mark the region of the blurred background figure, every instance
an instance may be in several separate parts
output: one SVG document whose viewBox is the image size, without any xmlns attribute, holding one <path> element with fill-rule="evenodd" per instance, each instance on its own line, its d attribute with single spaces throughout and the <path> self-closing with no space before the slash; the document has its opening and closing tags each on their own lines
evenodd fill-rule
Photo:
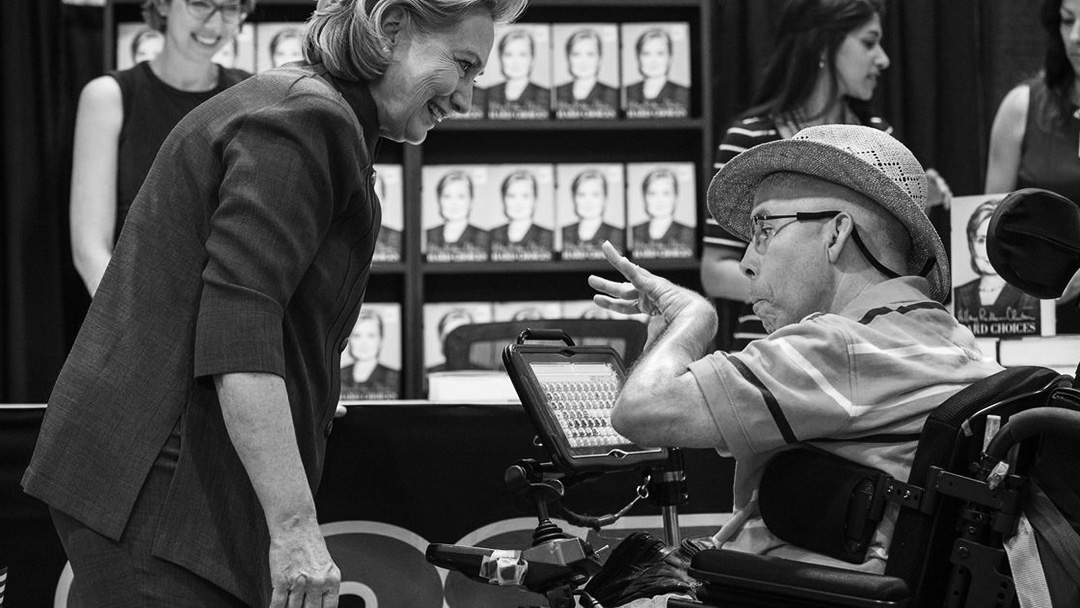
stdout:
<svg viewBox="0 0 1080 608">
<path fill-rule="evenodd" d="M 1080 133 L 1080 0 L 1043 0 L 1039 18 L 1046 33 L 1046 50 L 1042 69 L 1038 75 L 1012 89 L 1001 102 L 992 127 L 985 188 L 987 194 L 1010 192 L 1022 188 L 1035 187 L 1050 190 L 1074 201 L 1080 201 L 1080 159 L 1078 152 Z M 1077 273 L 1057 302 L 1056 319 L 1057 333 L 1080 333 L 1080 273 Z"/>
<path fill-rule="evenodd" d="M 246 0 L 220 6 L 208 0 L 147 0 L 141 9 L 149 30 L 158 32 L 163 44 L 157 54 L 127 70 L 113 72 L 90 81 L 81 92 L 76 118 L 70 201 L 71 241 L 74 265 L 91 296 L 95 294 L 131 205 L 163 141 L 180 119 L 202 102 L 251 75 L 247 72 L 219 66 L 212 59 L 219 50 L 231 45 L 245 17 L 255 7 L 255 0 Z M 153 45 L 149 43 L 143 53 L 151 54 Z"/>
</svg>

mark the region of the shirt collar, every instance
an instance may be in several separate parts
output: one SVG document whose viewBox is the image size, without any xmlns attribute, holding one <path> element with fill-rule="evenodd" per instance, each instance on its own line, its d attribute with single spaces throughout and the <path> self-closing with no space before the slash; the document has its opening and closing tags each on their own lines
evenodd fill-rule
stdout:
<svg viewBox="0 0 1080 608">
<path fill-rule="evenodd" d="M 846 305 L 838 314 L 846 317 L 858 319 L 870 310 L 884 306 L 920 302 L 935 302 L 929 294 L 930 290 L 929 282 L 925 278 L 916 276 L 902 276 L 902 277 L 886 280 L 871 286 Z"/>
<path fill-rule="evenodd" d="M 332 76 L 323 66 L 324 77 L 340 92 L 352 109 L 363 129 L 366 145 L 373 161 L 377 159 L 377 153 L 381 140 L 379 133 L 378 115 L 376 105 L 369 89 L 370 83 L 366 81 L 352 81 Z"/>
</svg>

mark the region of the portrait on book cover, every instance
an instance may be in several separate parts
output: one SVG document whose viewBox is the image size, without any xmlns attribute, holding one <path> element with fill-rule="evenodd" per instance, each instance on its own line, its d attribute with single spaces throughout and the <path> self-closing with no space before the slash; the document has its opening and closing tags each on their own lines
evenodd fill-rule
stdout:
<svg viewBox="0 0 1080 608">
<path fill-rule="evenodd" d="M 621 252 L 625 251 L 626 239 L 624 168 L 622 164 L 610 163 L 556 165 L 557 197 L 556 214 L 560 229 L 557 235 L 557 244 L 562 260 L 604 260 L 601 245 L 608 240 Z"/>
<path fill-rule="evenodd" d="M 691 89 L 689 27 L 688 23 L 624 23 L 621 27 L 623 106 L 627 118 L 680 118 L 689 116 Z"/>
<path fill-rule="evenodd" d="M 602 24 L 556 24 L 552 25 L 553 73 L 555 88 L 555 116 L 559 119 L 612 119 L 617 117 L 620 107 L 618 25 L 610 23 Z"/>
<path fill-rule="evenodd" d="M 693 259 L 696 240 L 696 225 L 697 207 L 694 163 L 628 163 L 627 168 L 627 221 L 630 226 L 628 248 L 633 258 L 640 259 Z"/>
<path fill-rule="evenodd" d="M 1041 304 L 1039 300 L 1006 283 L 992 266 L 987 255 L 986 240 L 991 217 L 1004 195 L 1003 194 L 954 197 L 951 210 L 952 232 L 953 312 L 959 321 L 970 328 L 976 336 L 1010 336 L 1039 335 L 1041 331 Z"/>
<path fill-rule="evenodd" d="M 497 26 L 494 45 L 483 75 L 477 79 L 477 85 L 484 89 L 486 98 L 486 118 L 498 120 L 547 120 L 551 114 L 551 73 L 550 24 L 517 23 Z"/>
<path fill-rule="evenodd" d="M 395 164 L 375 164 L 375 191 L 381 205 L 382 223 L 372 261 L 381 262 L 398 262 L 402 261 L 404 211 L 403 166 Z"/>
<path fill-rule="evenodd" d="M 401 394 L 401 322 L 400 305 L 395 303 L 364 303 L 349 337 L 348 346 L 342 356 L 340 400 L 390 400 L 399 398 Z"/>
</svg>

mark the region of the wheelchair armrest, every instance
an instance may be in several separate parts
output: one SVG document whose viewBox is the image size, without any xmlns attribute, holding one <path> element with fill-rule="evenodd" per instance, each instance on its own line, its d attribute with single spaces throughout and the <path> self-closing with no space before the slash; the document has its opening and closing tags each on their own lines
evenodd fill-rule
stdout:
<svg viewBox="0 0 1080 608">
<path fill-rule="evenodd" d="M 832 606 L 856 608 L 907 607 L 911 601 L 911 594 L 906 583 L 900 578 L 721 549 L 708 549 L 699 553 L 693 558 L 689 571 L 692 576 L 705 584 L 697 590 L 698 600 L 704 602 L 704 606 L 717 605 L 807 607 Z"/>
</svg>

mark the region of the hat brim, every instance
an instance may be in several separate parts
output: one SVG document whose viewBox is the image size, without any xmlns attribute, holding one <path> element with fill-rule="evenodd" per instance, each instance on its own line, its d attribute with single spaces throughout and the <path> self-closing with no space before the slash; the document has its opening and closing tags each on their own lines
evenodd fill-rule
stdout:
<svg viewBox="0 0 1080 608">
<path fill-rule="evenodd" d="M 951 287 L 948 256 L 937 232 L 924 212 L 907 193 L 880 170 L 839 148 L 814 141 L 789 139 L 761 144 L 738 154 L 715 175 L 709 186 L 707 200 L 709 212 L 722 228 L 749 243 L 751 231 L 750 225 L 756 190 L 767 176 L 779 172 L 792 172 L 804 174 L 842 185 L 871 199 L 887 210 L 904 225 L 912 239 L 912 246 L 907 262 L 906 274 L 920 276 L 928 260 L 935 259 L 935 265 L 925 277 L 930 285 L 930 295 L 939 302 L 945 302 Z M 863 235 L 871 241 L 874 235 Z"/>
</svg>

